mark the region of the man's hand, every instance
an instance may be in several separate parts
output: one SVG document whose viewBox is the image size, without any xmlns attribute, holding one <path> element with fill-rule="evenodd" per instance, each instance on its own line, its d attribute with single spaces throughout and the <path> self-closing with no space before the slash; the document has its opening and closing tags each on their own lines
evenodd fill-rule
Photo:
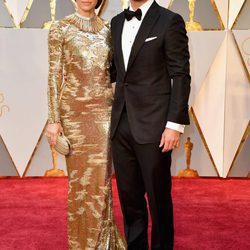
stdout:
<svg viewBox="0 0 250 250">
<path fill-rule="evenodd" d="M 56 144 L 57 138 L 60 132 L 61 133 L 63 131 L 62 127 L 60 123 L 52 123 L 54 124 L 49 124 L 47 125 L 46 134 L 48 141 L 51 146 L 55 146 Z"/>
<path fill-rule="evenodd" d="M 181 133 L 175 130 L 174 130 L 167 128 L 166 127 L 162 135 L 161 141 L 159 147 L 163 147 L 162 152 L 167 152 L 171 150 L 179 147 L 180 139 L 180 137 Z"/>
</svg>

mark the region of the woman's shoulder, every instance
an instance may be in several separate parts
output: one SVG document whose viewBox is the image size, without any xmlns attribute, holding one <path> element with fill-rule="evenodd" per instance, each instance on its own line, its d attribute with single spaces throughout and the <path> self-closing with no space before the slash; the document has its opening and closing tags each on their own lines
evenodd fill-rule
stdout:
<svg viewBox="0 0 250 250">
<path fill-rule="evenodd" d="M 64 30 L 62 29 L 70 25 L 70 21 L 72 18 L 74 14 L 70 14 L 72 15 L 69 15 L 65 17 L 62 19 L 61 19 L 54 21 L 51 27 L 51 28 L 55 28 L 57 29 Z"/>
<path fill-rule="evenodd" d="M 110 21 L 103 19 L 104 23 L 107 27 L 110 27 Z"/>
<path fill-rule="evenodd" d="M 106 28 L 110 29 L 111 26 L 110 21 L 106 20 L 99 16 L 98 17 L 103 23 L 103 24 Z"/>
</svg>

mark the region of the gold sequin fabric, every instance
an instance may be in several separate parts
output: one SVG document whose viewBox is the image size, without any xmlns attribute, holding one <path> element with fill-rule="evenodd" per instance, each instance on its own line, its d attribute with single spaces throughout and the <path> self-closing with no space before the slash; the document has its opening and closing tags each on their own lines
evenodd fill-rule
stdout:
<svg viewBox="0 0 250 250">
<path fill-rule="evenodd" d="M 69 250 L 122 250 L 127 248 L 118 230 L 113 217 L 111 180 L 112 168 L 111 164 L 109 134 L 112 98 L 112 88 L 109 74 L 110 56 L 110 31 L 109 24 L 97 16 L 88 21 L 74 14 L 52 24 L 49 34 L 49 84 L 48 91 L 49 113 L 48 123 L 61 123 L 65 134 L 72 144 L 73 149 L 72 154 L 66 157 L 66 161 L 69 180 L 68 201 L 68 236 Z M 60 93 L 63 85 L 63 91 L 60 99 Z"/>
</svg>

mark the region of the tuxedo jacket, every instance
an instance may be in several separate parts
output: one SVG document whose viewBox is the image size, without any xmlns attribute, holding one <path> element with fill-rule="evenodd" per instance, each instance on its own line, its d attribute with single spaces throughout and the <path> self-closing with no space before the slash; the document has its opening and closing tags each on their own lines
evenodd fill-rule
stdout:
<svg viewBox="0 0 250 250">
<path fill-rule="evenodd" d="M 168 120 L 180 124 L 189 124 L 188 105 L 188 101 L 190 90 L 190 83 L 188 39 L 186 33 L 185 24 L 181 16 L 160 6 L 155 1 L 149 9 L 142 22 L 132 47 L 127 69 L 125 71 L 121 41 L 121 39 L 125 17 L 123 12 L 113 18 L 111 22 L 111 32 L 114 58 L 111 73 L 112 80 L 116 82 L 111 121 L 111 140 L 114 136 L 125 104 L 130 128 L 133 136 L 137 143 L 142 144 L 159 142 Z"/>
</svg>

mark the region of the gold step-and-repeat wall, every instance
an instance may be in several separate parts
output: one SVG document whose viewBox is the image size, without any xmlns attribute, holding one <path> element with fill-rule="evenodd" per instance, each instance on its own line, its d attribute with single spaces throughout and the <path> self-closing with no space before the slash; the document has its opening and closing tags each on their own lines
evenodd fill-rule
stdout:
<svg viewBox="0 0 250 250">
<path fill-rule="evenodd" d="M 188 136 L 193 144 L 191 163 L 191 168 L 196 169 L 200 176 L 241 177 L 246 177 L 250 170 L 250 142 L 249 129 L 250 105 L 250 0 L 157 0 L 159 4 L 181 14 L 185 20 L 188 31 L 191 59 L 192 91 L 190 99 L 190 107 L 191 125 L 187 127 L 181 141 L 182 146 L 173 153 L 172 175 L 176 175 L 180 169 L 186 168 L 186 156 L 184 146 Z M 60 19 L 74 12 L 75 8 L 73 0 L 0 0 L 0 176 L 43 176 L 46 170 L 52 168 L 52 153 L 44 135 L 44 130 L 47 117 L 47 86 L 48 64 L 47 42 L 48 28 L 54 20 Z M 105 19 L 109 20 L 127 6 L 127 0 L 106 0 L 97 12 Z M 58 156 L 57 166 L 65 171 L 65 161 L 62 156 Z"/>
</svg>

